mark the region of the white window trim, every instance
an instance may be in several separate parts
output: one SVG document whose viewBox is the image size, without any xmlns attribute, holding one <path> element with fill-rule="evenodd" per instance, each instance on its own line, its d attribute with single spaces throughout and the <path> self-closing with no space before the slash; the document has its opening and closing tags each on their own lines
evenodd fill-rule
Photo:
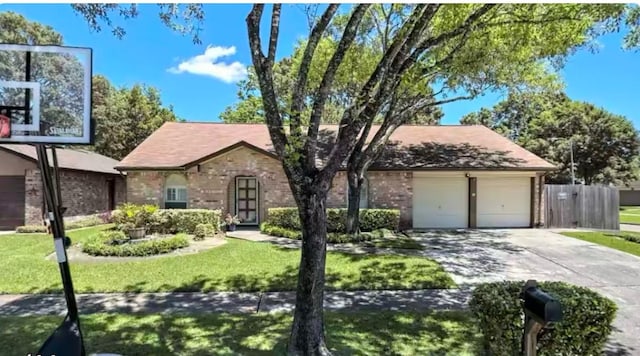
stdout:
<svg viewBox="0 0 640 356">
<path fill-rule="evenodd" d="M 260 219 L 260 187 L 258 182 L 257 177 L 249 176 L 239 176 L 235 178 L 235 214 L 233 215 L 238 215 L 238 208 L 239 210 L 238 202 L 239 190 L 238 180 L 243 179 L 249 180 L 250 179 L 254 180 L 256 184 L 256 223 L 246 223 L 242 222 L 238 225 L 259 225 L 261 220 Z"/>
<path fill-rule="evenodd" d="M 188 202 L 188 198 L 187 189 L 185 186 L 166 186 L 165 189 L 165 202 L 178 203 L 186 203 Z M 176 192 L 175 197 L 176 195 L 176 200 L 169 200 L 169 195 L 168 193 L 169 189 L 174 189 Z M 185 191 L 185 200 L 179 200 L 178 197 L 179 196 L 178 191 L 180 189 L 184 189 Z"/>
</svg>

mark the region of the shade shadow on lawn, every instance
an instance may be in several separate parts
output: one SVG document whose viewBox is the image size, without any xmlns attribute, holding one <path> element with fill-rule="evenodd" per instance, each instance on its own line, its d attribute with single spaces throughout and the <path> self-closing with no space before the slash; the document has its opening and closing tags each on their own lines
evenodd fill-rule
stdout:
<svg viewBox="0 0 640 356">
<path fill-rule="evenodd" d="M 291 322 L 290 314 L 279 313 L 275 314 L 221 314 L 177 315 L 94 314 L 82 317 L 82 325 L 88 352 L 108 352 L 129 355 L 266 355 L 281 354 L 284 350 Z M 326 313 L 328 347 L 337 355 L 381 355 L 386 354 L 463 355 L 478 354 L 478 335 L 468 314 L 463 312 L 428 312 L 418 313 L 378 312 L 358 313 Z M 17 355 L 25 355 L 29 352 L 35 352 L 61 320 L 61 317 L 41 316 L 37 317 L 0 317 L 0 350 L 11 350 Z"/>
</svg>

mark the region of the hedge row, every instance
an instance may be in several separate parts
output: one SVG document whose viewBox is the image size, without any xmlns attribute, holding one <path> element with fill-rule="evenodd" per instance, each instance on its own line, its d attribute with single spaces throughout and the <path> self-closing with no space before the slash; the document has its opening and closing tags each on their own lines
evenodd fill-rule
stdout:
<svg viewBox="0 0 640 356">
<path fill-rule="evenodd" d="M 109 222 L 100 216 L 96 215 L 87 217 L 65 223 L 65 229 L 70 230 L 89 227 L 105 224 Z M 24 226 L 20 226 L 16 228 L 16 233 L 47 233 L 47 228 L 43 225 L 26 225 Z"/>
<path fill-rule="evenodd" d="M 93 256 L 115 256 L 120 257 L 156 255 L 170 252 L 180 248 L 187 247 L 189 243 L 186 235 L 181 234 L 170 237 L 134 243 L 119 244 L 118 242 L 128 240 L 128 239 L 122 231 L 104 231 L 87 239 L 82 245 L 82 251 Z"/>
<path fill-rule="evenodd" d="M 540 282 L 538 286 L 561 302 L 563 310 L 563 320 L 555 325 L 553 329 L 542 333 L 538 345 L 538 355 L 601 355 L 611 330 L 617 307 L 614 302 L 589 289 L 560 282 Z M 521 353 L 521 340 L 524 326 L 522 302 L 518 299 L 525 281 L 507 281 L 480 285 L 474 291 L 469 305 L 476 318 L 483 334 L 484 355 L 516 355 Z"/>
<path fill-rule="evenodd" d="M 387 229 L 397 231 L 399 227 L 400 215 L 400 211 L 396 209 L 361 209 L 359 217 L 360 221 L 360 231 L 372 231 L 380 229 Z M 268 217 L 267 222 L 269 225 L 294 230 L 300 230 L 301 226 L 297 208 L 270 208 L 268 211 Z M 331 233 L 344 233 L 347 215 L 347 209 L 343 208 L 326 209 L 327 217 L 327 231 Z"/>
<path fill-rule="evenodd" d="M 219 230 L 221 219 L 221 210 L 195 209 L 159 209 L 152 205 L 144 205 L 124 204 L 112 213 L 112 221 L 120 228 L 126 225 L 132 224 L 139 227 L 147 227 L 149 233 L 173 234 L 180 233 L 194 234 L 198 224 L 208 224 L 213 226 L 215 234 Z"/>
<path fill-rule="evenodd" d="M 352 243 L 365 241 L 369 241 L 375 238 L 380 238 L 384 236 L 382 230 L 376 230 L 371 232 L 365 232 L 357 235 L 333 232 L 327 234 L 327 243 Z M 291 239 L 299 240 L 302 238 L 302 234 L 300 230 L 294 230 L 272 225 L 266 222 L 260 225 L 260 229 L 262 233 L 272 236 L 283 237 Z"/>
</svg>

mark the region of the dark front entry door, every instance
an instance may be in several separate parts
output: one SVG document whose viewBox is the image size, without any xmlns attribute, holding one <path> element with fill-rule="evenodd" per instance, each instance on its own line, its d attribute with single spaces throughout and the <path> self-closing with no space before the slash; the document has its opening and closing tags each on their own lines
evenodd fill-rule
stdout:
<svg viewBox="0 0 640 356">
<path fill-rule="evenodd" d="M 241 220 L 242 224 L 246 224 L 251 225 L 259 223 L 258 208 L 258 183 L 256 177 L 236 177 L 236 211 L 239 219 Z"/>
<path fill-rule="evenodd" d="M 115 209 L 116 202 L 115 197 L 115 180 L 111 179 L 109 179 L 108 181 L 107 179 L 108 189 L 108 210 L 111 210 L 110 211 Z"/>
</svg>

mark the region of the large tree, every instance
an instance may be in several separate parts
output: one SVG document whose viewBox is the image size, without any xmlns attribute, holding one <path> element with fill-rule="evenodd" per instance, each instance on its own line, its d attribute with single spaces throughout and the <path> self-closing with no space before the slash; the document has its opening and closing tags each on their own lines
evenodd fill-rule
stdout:
<svg viewBox="0 0 640 356">
<path fill-rule="evenodd" d="M 374 62 L 362 85 L 358 85 L 344 110 L 327 152 L 322 151 L 319 127 L 339 71 L 351 48 L 357 48 L 360 26 L 370 9 L 370 5 L 347 6 L 340 14 L 347 14 L 346 21 L 336 34 L 326 62 L 321 62 L 318 86 L 310 86 L 317 52 L 327 31 L 338 13 L 338 5 L 322 6 L 322 15 L 313 20 L 295 75 L 290 99 L 280 97 L 276 87 L 274 71 L 282 6 L 276 3 L 271 8 L 267 39 L 261 36 L 261 26 L 265 5 L 254 5 L 246 20 L 252 59 L 260 89 L 265 119 L 274 149 L 281 160 L 299 211 L 303 233 L 294 318 L 288 349 L 290 354 L 329 355 L 324 338 L 323 298 L 324 294 L 326 246 L 326 200 L 332 181 L 338 170 L 349 157 L 378 115 L 384 116 L 381 125 L 370 132 L 374 139 L 365 142 L 363 149 L 375 150 L 384 144 L 393 131 L 402 124 L 404 118 L 386 113 L 397 106 L 407 110 L 422 109 L 437 105 L 444 101 L 478 95 L 488 89 L 538 83 L 548 78 L 547 64 L 561 65 L 561 59 L 580 46 L 585 45 L 598 29 L 613 29 L 623 10 L 623 5 L 545 5 L 487 4 L 449 5 L 429 4 L 407 5 L 406 14 L 388 34 L 386 50 L 372 58 L 364 58 Z M 419 83 L 434 86 L 434 93 L 447 94 L 447 98 L 437 95 L 423 98 L 417 105 L 405 108 L 404 99 L 414 92 L 402 83 Z M 607 19 L 614 19 L 608 26 L 593 26 Z M 320 151 L 323 159 L 318 161 Z"/>
<path fill-rule="evenodd" d="M 482 124 L 491 128 L 558 166 L 558 170 L 548 176 L 547 181 L 554 183 L 571 183 L 571 154 L 573 154 L 575 177 L 586 184 L 603 183 L 627 183 L 636 178 L 639 143 L 637 133 L 631 121 L 624 117 L 610 113 L 591 104 L 572 100 L 561 92 L 524 92 L 510 94 L 507 98 L 490 109 L 484 108 L 477 112 L 469 114 L 461 119 L 461 124 Z"/>
</svg>

